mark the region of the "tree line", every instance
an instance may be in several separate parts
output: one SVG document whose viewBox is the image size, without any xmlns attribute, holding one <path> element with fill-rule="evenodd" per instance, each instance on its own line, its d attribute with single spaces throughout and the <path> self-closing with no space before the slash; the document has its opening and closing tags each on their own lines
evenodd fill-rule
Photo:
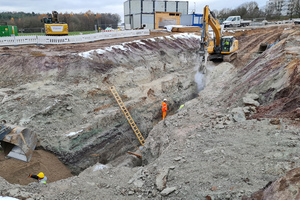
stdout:
<svg viewBox="0 0 300 200">
<path fill-rule="evenodd" d="M 230 16 L 241 16 L 242 19 L 257 19 L 257 18 L 269 20 L 279 20 L 300 17 L 300 0 L 291 0 L 288 2 L 287 0 L 285 7 L 288 11 L 286 16 L 282 16 L 281 10 L 282 6 L 282 2 L 278 1 L 275 1 L 269 5 L 269 6 L 264 9 L 259 9 L 257 2 L 253 1 L 244 3 L 234 9 L 225 8 L 219 11 L 217 10 L 213 10 L 217 18 L 223 20 Z"/>
<path fill-rule="evenodd" d="M 117 28 L 119 23 L 121 22 L 121 18 L 119 14 L 103 13 L 94 13 L 90 10 L 84 13 L 72 13 L 74 12 L 68 13 L 69 12 L 63 13 L 59 13 L 58 18 L 59 18 L 59 22 L 63 22 L 68 24 L 68 28 L 70 32 L 77 31 L 91 31 L 95 30 L 95 24 L 97 29 L 100 27 L 103 30 L 108 27 Z M 19 31 L 26 32 L 41 32 L 44 27 L 44 25 L 41 20 L 45 17 L 51 17 L 51 13 L 42 14 L 31 12 L 33 13 L 15 12 L 2 12 L 0 15 L 0 23 L 6 23 L 9 25 L 14 25 L 18 27 Z"/>
</svg>

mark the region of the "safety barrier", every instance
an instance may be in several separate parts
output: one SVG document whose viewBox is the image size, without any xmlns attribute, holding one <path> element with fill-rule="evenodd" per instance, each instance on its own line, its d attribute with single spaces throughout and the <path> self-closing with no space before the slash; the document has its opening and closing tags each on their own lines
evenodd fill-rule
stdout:
<svg viewBox="0 0 300 200">
<path fill-rule="evenodd" d="M 121 31 L 115 32 L 102 32 L 98 33 L 81 35 L 69 36 L 20 36 L 4 37 L 0 37 L 0 46 L 16 45 L 33 44 L 58 44 L 79 43 L 92 42 L 100 40 L 112 39 L 119 38 L 132 37 L 146 35 L 150 35 L 150 33 L 149 29 L 144 29 L 140 30 Z"/>
</svg>

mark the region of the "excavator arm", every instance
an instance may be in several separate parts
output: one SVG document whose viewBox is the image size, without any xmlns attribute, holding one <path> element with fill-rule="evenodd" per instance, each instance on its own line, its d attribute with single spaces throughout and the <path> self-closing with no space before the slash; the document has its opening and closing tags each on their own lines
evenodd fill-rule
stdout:
<svg viewBox="0 0 300 200">
<path fill-rule="evenodd" d="M 218 22 L 215 18 L 213 13 L 209 11 L 209 7 L 210 6 L 206 5 L 203 10 L 203 22 L 201 39 L 200 44 L 200 52 L 199 50 L 200 56 L 200 62 L 198 70 L 199 71 L 205 72 L 206 67 L 206 63 L 208 56 L 208 52 L 209 54 L 214 53 L 221 53 L 221 45 L 220 47 L 221 41 L 221 28 Z M 208 28 L 209 24 L 211 26 L 215 34 L 215 41 L 209 40 L 208 33 Z"/>
</svg>

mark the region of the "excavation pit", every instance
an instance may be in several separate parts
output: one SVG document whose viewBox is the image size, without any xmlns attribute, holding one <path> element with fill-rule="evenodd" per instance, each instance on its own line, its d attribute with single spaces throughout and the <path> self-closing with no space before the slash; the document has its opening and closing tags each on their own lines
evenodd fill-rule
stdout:
<svg viewBox="0 0 300 200">
<path fill-rule="evenodd" d="M 40 172 L 43 172 L 48 179 L 47 183 L 53 182 L 73 176 L 70 169 L 63 164 L 56 156 L 46 151 L 42 150 L 34 150 L 30 162 L 25 162 L 12 158 L 7 158 L 5 157 L 3 149 L 0 149 L 0 176 L 7 180 L 10 183 L 15 184 L 26 185 L 32 182 L 36 182 L 36 180 L 28 177 L 30 173 L 36 175 Z"/>
</svg>

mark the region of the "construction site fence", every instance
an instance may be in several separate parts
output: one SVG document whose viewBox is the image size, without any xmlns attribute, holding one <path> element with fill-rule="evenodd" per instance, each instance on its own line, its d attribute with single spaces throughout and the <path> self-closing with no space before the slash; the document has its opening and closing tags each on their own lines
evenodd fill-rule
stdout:
<svg viewBox="0 0 300 200">
<path fill-rule="evenodd" d="M 71 44 L 81 43 L 92 42 L 101 40 L 112 39 L 120 38 L 131 37 L 146 35 L 150 35 L 150 33 L 149 29 L 142 29 L 140 30 L 119 31 L 117 32 L 102 32 L 98 33 L 81 35 L 69 36 L 42 36 L 38 35 L 32 36 L 18 36 L 4 37 L 0 37 L 0 46 L 16 45 L 37 44 L 37 45 L 42 44 L 68 44 L 73 43 Z"/>
</svg>

